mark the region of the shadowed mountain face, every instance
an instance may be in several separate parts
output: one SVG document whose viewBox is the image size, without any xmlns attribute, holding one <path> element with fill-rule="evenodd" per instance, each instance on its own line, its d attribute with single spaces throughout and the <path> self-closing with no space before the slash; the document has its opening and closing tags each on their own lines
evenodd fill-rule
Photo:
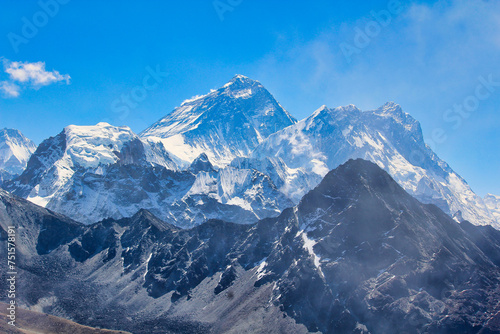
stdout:
<svg viewBox="0 0 500 334">
<path fill-rule="evenodd" d="M 251 225 L 241 225 L 212 220 L 191 229 L 180 229 L 158 219 L 146 210 L 142 210 L 132 217 L 118 220 L 110 219 L 88 226 L 78 224 L 2 191 L 0 197 L 1 237 L 4 242 L 6 225 L 19 224 L 20 271 L 22 276 L 20 302 L 52 314 L 69 318 L 84 324 L 141 333 L 204 333 L 279 332 L 302 333 L 312 332 L 335 333 L 490 333 L 500 330 L 498 313 L 500 236 L 465 222 L 461 226 L 435 206 L 422 204 L 406 193 L 389 175 L 374 164 L 363 160 L 351 160 L 327 174 L 321 183 L 304 197 L 297 206 L 285 210 L 276 218 L 268 218 Z M 54 238 L 43 238 L 45 227 L 58 226 L 50 231 Z M 210 169 L 201 157 L 200 168 Z M 6 251 L 2 246 L 0 256 Z"/>
</svg>

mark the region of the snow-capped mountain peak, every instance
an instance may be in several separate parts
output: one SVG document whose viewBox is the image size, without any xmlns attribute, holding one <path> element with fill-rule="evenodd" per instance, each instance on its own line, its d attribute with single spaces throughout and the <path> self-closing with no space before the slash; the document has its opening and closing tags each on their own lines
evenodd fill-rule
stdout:
<svg viewBox="0 0 500 334">
<path fill-rule="evenodd" d="M 78 185 L 74 185 L 73 175 L 91 173 L 97 175 L 104 175 L 110 166 L 117 165 L 137 164 L 145 166 L 160 165 L 176 171 L 177 165 L 162 148 L 141 140 L 130 128 L 125 126 L 119 127 L 113 126 L 107 123 L 102 122 L 92 126 L 83 126 L 71 125 L 66 127 L 57 136 L 47 139 L 41 143 L 28 162 L 25 170 L 18 178 L 7 184 L 7 188 L 41 206 L 45 206 L 54 198 L 63 197 L 69 192 L 77 193 Z"/>
<path fill-rule="evenodd" d="M 22 173 L 31 155 L 36 149 L 34 142 L 27 138 L 18 130 L 5 128 L 0 130 L 0 173 L 3 174 L 3 172 L 12 176 Z M 3 176 L 0 175 L 0 182 Z"/>
<path fill-rule="evenodd" d="M 330 112 L 329 108 L 325 105 L 323 105 L 317 109 L 312 113 L 311 118 L 313 118 L 322 117 L 319 115 L 328 114 Z"/>
<path fill-rule="evenodd" d="M 421 131 L 420 123 L 416 120 L 409 114 L 404 111 L 403 110 L 400 105 L 393 102 L 388 102 L 376 110 L 368 111 L 379 117 L 392 119 L 396 123 L 402 125 L 405 129 L 405 131 L 409 131 L 419 138 L 416 139 L 423 142 L 422 129 Z"/>
<path fill-rule="evenodd" d="M 395 115 L 399 115 L 403 113 L 404 113 L 400 105 L 394 102 L 391 101 L 387 102 L 376 110 L 381 112 L 378 114 L 385 114 L 393 116 Z"/>
<path fill-rule="evenodd" d="M 486 193 L 485 199 L 496 200 L 496 201 L 500 201 L 500 196 L 489 193 L 487 195 Z"/>
<path fill-rule="evenodd" d="M 278 215 L 285 208 L 292 205 L 289 199 L 279 192 L 269 177 L 255 170 L 244 170 L 228 167 L 222 169 L 214 168 L 208 156 L 203 153 L 198 156 L 187 170 L 180 170 L 161 142 L 143 141 L 127 127 L 116 127 L 103 122 L 92 126 L 68 126 L 59 134 L 44 141 L 30 159 L 27 168 L 22 175 L 6 184 L 6 189 L 29 200 L 34 203 L 58 212 L 63 212 L 74 219 L 87 223 L 92 223 L 108 217 L 119 218 L 132 215 L 141 208 L 150 210 L 155 214 L 180 226 L 189 227 L 201 223 L 210 218 L 220 218 L 245 223 L 253 222 L 260 218 Z"/>
<path fill-rule="evenodd" d="M 348 117 L 350 118 L 357 117 L 362 111 L 354 105 L 352 104 L 345 106 L 341 106 L 331 109 L 324 105 L 318 109 L 309 117 L 307 119 L 310 124 L 317 122 L 324 122 L 331 123 L 337 120 L 337 121 Z"/>
<path fill-rule="evenodd" d="M 141 138 L 146 138 L 153 141 L 162 141 L 169 152 L 185 161 L 187 166 L 202 153 L 206 153 L 211 162 L 217 166 L 226 166 L 236 157 L 248 156 L 255 147 L 273 133 L 297 122 L 274 98 L 259 82 L 248 78 L 242 75 L 237 75 L 220 88 L 205 95 L 195 97 L 185 101 L 176 109 L 141 133 Z"/>
<path fill-rule="evenodd" d="M 80 126 L 72 125 L 68 126 L 63 130 L 66 138 L 66 153 L 68 161 L 72 166 L 78 166 L 86 168 L 95 168 L 101 165 L 109 165 L 117 162 L 120 159 L 116 152 L 120 152 L 125 144 L 133 140 L 138 138 L 129 127 L 124 126 L 120 127 L 116 127 L 104 122 L 101 122 L 94 126 Z"/>
<path fill-rule="evenodd" d="M 236 74 L 231 80 L 222 87 L 223 88 L 239 89 L 243 87 L 253 86 L 258 85 L 262 86 L 259 81 L 251 79 L 248 77 L 240 74 Z"/>
<path fill-rule="evenodd" d="M 500 224 L 500 196 L 491 194 L 488 193 L 484 198 L 484 201 L 487 207 Z"/>
</svg>

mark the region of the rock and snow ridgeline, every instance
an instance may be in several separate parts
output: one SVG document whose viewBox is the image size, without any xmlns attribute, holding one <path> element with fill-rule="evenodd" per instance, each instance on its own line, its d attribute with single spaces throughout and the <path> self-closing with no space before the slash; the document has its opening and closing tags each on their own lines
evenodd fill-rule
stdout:
<svg viewBox="0 0 500 334">
<path fill-rule="evenodd" d="M 269 216 L 275 216 L 284 208 L 294 203 L 316 186 L 327 173 L 349 159 L 362 158 L 374 162 L 389 173 L 405 190 L 422 202 L 435 204 L 450 216 L 460 212 L 463 218 L 480 225 L 490 224 L 499 228 L 499 197 L 488 196 L 483 200 L 472 191 L 468 184 L 431 150 L 424 142 L 420 124 L 396 104 L 388 103 L 376 110 L 362 111 L 352 105 L 330 109 L 324 106 L 305 119 L 297 122 L 258 81 L 239 75 L 221 88 L 186 101 L 171 113 L 136 136 L 128 127 L 115 127 L 103 122 L 93 126 L 68 126 L 58 135 L 43 142 L 27 163 L 27 159 L 35 147 L 27 144 L 15 158 L 27 165 L 22 175 L 13 181 L 4 182 L 5 188 L 40 205 L 61 212 L 75 219 L 90 223 L 108 217 L 118 218 L 134 214 L 138 209 L 147 208 L 162 218 L 184 227 L 196 225 L 211 217 L 245 223 Z M 3 152 L 4 160 L 15 155 Z"/>
</svg>

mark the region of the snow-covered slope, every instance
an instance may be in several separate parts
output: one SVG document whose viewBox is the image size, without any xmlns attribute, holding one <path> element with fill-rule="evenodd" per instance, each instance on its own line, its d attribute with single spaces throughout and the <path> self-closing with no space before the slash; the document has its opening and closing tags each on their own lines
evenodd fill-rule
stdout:
<svg viewBox="0 0 500 334">
<path fill-rule="evenodd" d="M 322 176 L 317 174 L 308 172 L 306 168 L 302 167 L 292 168 L 286 165 L 282 158 L 278 157 L 264 157 L 260 159 L 254 158 L 247 158 L 241 157 L 239 158 L 235 158 L 230 165 L 236 168 L 251 169 L 257 170 L 269 176 L 278 189 L 295 203 L 297 203 L 304 194 L 304 193 L 313 188 L 321 181 Z"/>
<path fill-rule="evenodd" d="M 255 147 L 271 134 L 296 122 L 294 118 L 286 111 L 260 83 L 238 74 L 228 83 L 219 89 L 202 96 L 198 96 L 184 102 L 171 113 L 142 132 L 140 136 L 149 140 L 162 142 L 172 154 L 189 163 L 204 152 L 215 165 L 222 166 L 229 164 L 236 157 L 244 157 L 249 155 Z"/>
<path fill-rule="evenodd" d="M 18 130 L 5 128 L 0 130 L 0 183 L 1 181 L 2 175 L 7 179 L 12 178 L 13 176 L 21 174 L 26 167 L 28 160 L 36 149 L 34 142 L 27 138 Z"/>
<path fill-rule="evenodd" d="M 252 223 L 260 218 L 276 216 L 285 208 L 292 204 L 274 185 L 267 176 L 255 170 L 238 170 L 230 167 L 210 172 L 200 171 L 194 175 L 192 171 L 172 171 L 160 166 L 152 166 L 144 164 L 112 164 L 102 174 L 91 170 L 77 170 L 65 185 L 48 200 L 45 207 L 88 224 L 107 218 L 119 218 L 131 216 L 140 209 L 146 209 L 172 224 L 186 228 L 201 224 L 209 219 L 222 219 L 239 223 Z"/>
<path fill-rule="evenodd" d="M 492 214 L 497 220 L 497 222 L 500 222 L 500 196 L 491 194 L 487 194 L 484 198 L 484 201 L 486 205 Z"/>
<path fill-rule="evenodd" d="M 408 114 L 402 111 L 400 105 L 388 103 L 378 109 L 369 111 L 362 111 L 352 105 L 330 109 L 324 106 L 317 110 L 309 117 L 270 136 L 256 148 L 253 154 L 254 158 L 269 157 L 282 159 L 288 168 L 298 169 L 306 173 L 322 176 L 351 158 L 361 158 L 375 162 L 389 173 L 408 192 L 423 202 L 435 204 L 451 216 L 458 211 L 462 212 L 463 217 L 477 224 L 491 224 L 500 227 L 480 197 L 473 192 L 467 183 L 431 150 L 424 142 L 420 124 Z M 294 186 L 295 194 L 285 193 L 295 199 L 310 190 L 306 185 L 298 191 Z M 283 182 L 288 182 L 288 176 Z"/>
</svg>

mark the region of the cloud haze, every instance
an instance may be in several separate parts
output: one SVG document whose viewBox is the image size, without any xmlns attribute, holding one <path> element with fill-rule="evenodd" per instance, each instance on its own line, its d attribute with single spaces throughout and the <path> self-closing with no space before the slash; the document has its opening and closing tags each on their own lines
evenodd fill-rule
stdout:
<svg viewBox="0 0 500 334">
<path fill-rule="evenodd" d="M 314 39 L 305 42 L 291 35 L 283 37 L 277 43 L 277 47 L 257 64 L 263 81 L 272 83 L 275 78 L 283 79 L 280 73 L 286 73 L 290 88 L 300 93 L 312 95 L 310 101 L 316 101 L 318 106 L 324 103 L 334 106 L 354 103 L 363 108 L 373 108 L 388 100 L 405 103 L 442 100 L 444 93 L 448 98 L 447 104 L 463 99 L 463 94 L 468 94 L 467 86 L 474 86 L 479 76 L 498 73 L 498 67 L 491 61 L 500 54 L 500 2 L 496 1 L 438 1 L 432 4 L 416 4 L 406 5 L 401 13 L 393 16 L 389 25 L 380 27 L 380 32 L 369 38 L 368 43 L 347 59 L 340 46 L 346 44 L 355 45 L 358 30 L 365 31 L 365 27 L 376 20 L 369 11 L 362 19 L 325 29 Z M 372 9 L 375 14 L 388 9 L 382 7 Z M 310 105 L 304 116 L 314 109 Z"/>
</svg>

